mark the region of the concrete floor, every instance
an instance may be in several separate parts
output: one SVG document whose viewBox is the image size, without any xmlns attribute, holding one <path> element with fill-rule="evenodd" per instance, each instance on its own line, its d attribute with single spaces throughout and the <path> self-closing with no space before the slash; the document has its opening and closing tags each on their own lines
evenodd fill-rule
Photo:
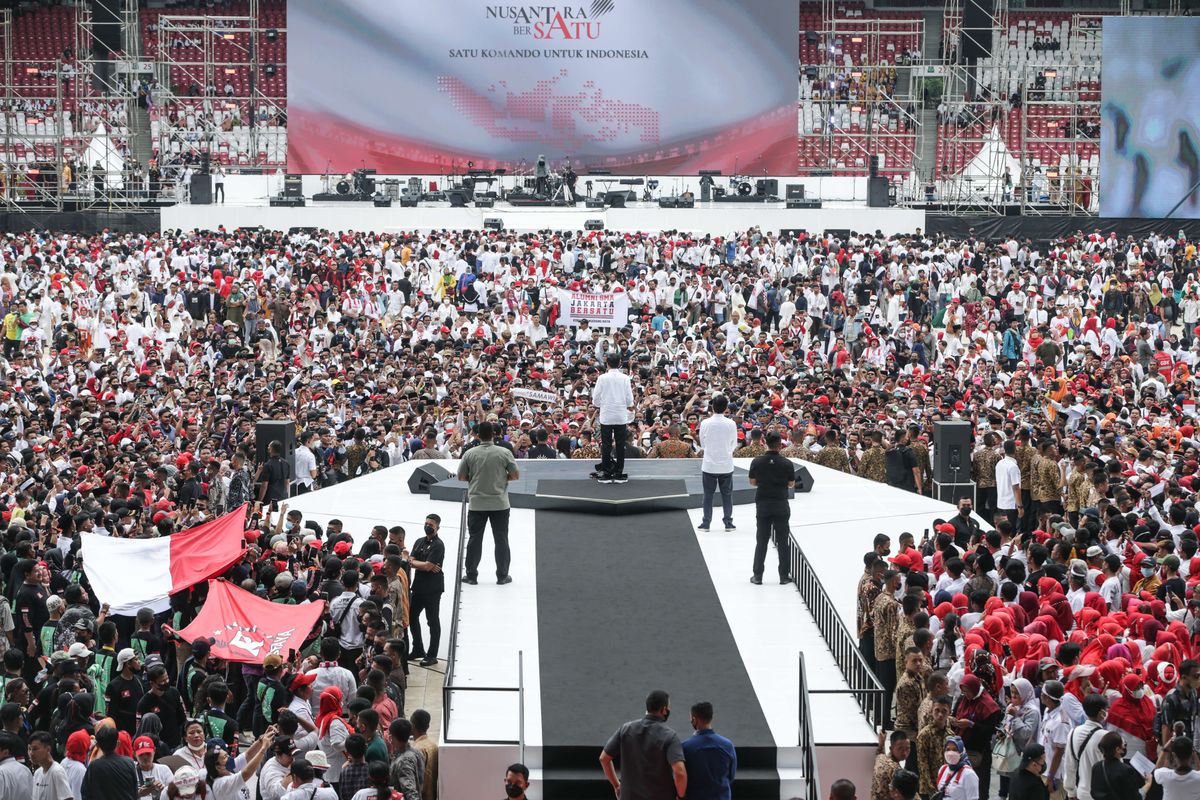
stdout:
<svg viewBox="0 0 1200 800">
<path fill-rule="evenodd" d="M 410 664 L 409 680 L 405 696 L 405 713 L 409 718 L 416 709 L 425 709 L 431 716 L 430 737 L 437 741 L 440 734 L 443 706 L 443 696 L 442 692 L 446 666 L 445 660 L 438 662 L 436 666 L 429 668 L 422 668 L 414 662 Z"/>
</svg>

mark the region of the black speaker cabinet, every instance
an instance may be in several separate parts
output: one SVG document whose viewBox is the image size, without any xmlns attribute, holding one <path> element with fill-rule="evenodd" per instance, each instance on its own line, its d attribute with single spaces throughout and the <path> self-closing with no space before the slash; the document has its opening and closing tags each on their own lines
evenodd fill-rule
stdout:
<svg viewBox="0 0 1200 800">
<path fill-rule="evenodd" d="M 756 196 L 778 196 L 778 179 L 758 179 L 756 182 Z"/>
<path fill-rule="evenodd" d="M 875 208 L 885 208 L 889 206 L 888 187 L 888 182 L 886 178 L 881 176 L 877 176 L 868 178 L 867 195 L 868 193 L 867 203 L 868 207 Z"/>
<path fill-rule="evenodd" d="M 266 463 L 268 446 L 273 441 L 280 441 L 283 447 L 282 456 L 292 468 L 294 477 L 295 426 L 293 422 L 281 420 L 264 420 L 257 421 L 255 437 L 255 455 L 258 464 Z"/>
<path fill-rule="evenodd" d="M 803 464 L 795 464 L 795 484 L 794 491 L 797 493 L 806 493 L 811 492 L 814 483 L 812 475 Z"/>
<path fill-rule="evenodd" d="M 191 177 L 189 186 L 190 194 L 190 202 L 194 205 L 208 205 L 212 204 L 213 191 L 212 190 L 212 177 L 208 174 L 194 173 Z"/>
<path fill-rule="evenodd" d="M 431 486 L 452 477 L 451 473 L 436 461 L 428 461 L 415 469 L 408 480 L 409 489 L 412 494 L 429 494 Z"/>
<path fill-rule="evenodd" d="M 604 198 L 607 205 L 611 208 L 626 208 L 627 192 L 623 191 L 607 191 Z"/>
<path fill-rule="evenodd" d="M 934 457 L 934 482 L 942 484 L 950 484 L 965 483 L 971 480 L 971 460 L 970 437 L 972 427 L 971 423 L 964 421 L 943 421 L 934 423 L 933 441 Z"/>
<path fill-rule="evenodd" d="M 786 187 L 786 199 L 805 199 L 805 189 L 804 184 L 788 184 Z"/>
</svg>

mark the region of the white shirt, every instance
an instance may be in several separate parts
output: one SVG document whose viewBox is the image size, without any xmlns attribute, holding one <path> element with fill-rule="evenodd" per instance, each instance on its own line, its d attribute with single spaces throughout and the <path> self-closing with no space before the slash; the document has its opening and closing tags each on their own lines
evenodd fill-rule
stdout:
<svg viewBox="0 0 1200 800">
<path fill-rule="evenodd" d="M 950 773 L 948 765 L 943 765 L 939 770 L 936 784 L 937 788 L 943 791 L 944 800 L 977 800 L 979 793 L 979 783 L 978 776 L 971 767 L 964 766 L 955 774 Z"/>
<path fill-rule="evenodd" d="M 1018 507 L 1014 487 L 1020 484 L 1020 469 L 1015 458 L 1007 456 L 997 462 L 995 470 L 996 474 L 997 508 L 1003 510 L 1014 510 Z"/>
<path fill-rule="evenodd" d="M 1193 800 L 1200 796 L 1200 771 L 1193 770 L 1185 775 L 1178 774 L 1174 769 L 1166 768 L 1159 768 L 1154 771 L 1154 778 L 1163 788 L 1163 800 Z"/>
<path fill-rule="evenodd" d="M 634 402 L 630 378 L 618 369 L 610 369 L 598 379 L 592 394 L 592 405 L 599 408 L 599 424 L 604 425 L 627 425 L 631 419 L 630 409 Z"/>
<path fill-rule="evenodd" d="M 714 414 L 700 422 L 699 430 L 699 443 L 703 450 L 702 472 L 714 474 L 727 474 L 735 471 L 732 455 L 737 445 L 737 426 L 726 414 Z"/>
<path fill-rule="evenodd" d="M 0 798 L 15 798 L 32 797 L 33 781 L 32 774 L 27 767 L 10 756 L 0 761 Z"/>
<path fill-rule="evenodd" d="M 1099 593 L 1107 603 L 1111 611 L 1119 611 L 1121 607 L 1122 588 L 1120 574 L 1107 578 L 1100 587 Z"/>
<path fill-rule="evenodd" d="M 321 786 L 314 791 L 314 785 L 321 785 L 317 781 L 292 790 L 282 796 L 282 800 L 339 800 L 338 795 L 333 789 L 327 786 Z"/>
<path fill-rule="evenodd" d="M 81 797 L 81 792 L 82 782 L 86 773 L 86 769 L 85 765 L 72 759 L 65 759 L 59 763 L 63 768 L 67 775 L 71 791 L 71 797 L 77 800 Z"/>
<path fill-rule="evenodd" d="M 71 792 L 68 775 L 62 766 L 58 762 L 53 762 L 48 771 L 38 767 L 33 776 L 33 800 L 66 800 L 74 797 Z"/>
<path fill-rule="evenodd" d="M 295 482 L 308 488 L 312 488 L 314 481 L 311 473 L 317 469 L 316 459 L 311 449 L 304 445 L 300 445 L 294 450 L 295 468 Z"/>
</svg>

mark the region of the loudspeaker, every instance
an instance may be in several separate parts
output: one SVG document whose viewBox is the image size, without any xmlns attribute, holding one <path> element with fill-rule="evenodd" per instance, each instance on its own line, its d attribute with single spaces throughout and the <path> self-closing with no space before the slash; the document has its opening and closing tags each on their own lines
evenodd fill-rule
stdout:
<svg viewBox="0 0 1200 800">
<path fill-rule="evenodd" d="M 255 440 L 255 455 L 259 465 L 265 463 L 268 457 L 267 453 L 270 442 L 275 441 L 280 441 L 283 447 L 282 456 L 292 469 L 292 477 L 295 478 L 294 466 L 295 434 L 295 426 L 293 422 L 280 420 L 259 420 L 256 425 Z"/>
<path fill-rule="evenodd" d="M 963 4 L 963 12 L 961 46 L 961 54 L 964 60 L 971 62 L 990 56 L 992 48 L 992 37 L 994 22 L 994 0 L 966 0 Z"/>
<path fill-rule="evenodd" d="M 879 158 L 876 154 L 869 157 L 869 177 L 872 178 L 878 177 L 879 173 Z"/>
<path fill-rule="evenodd" d="M 390 208 L 392 204 L 392 198 L 378 194 L 373 197 L 373 205 L 376 207 Z"/>
<path fill-rule="evenodd" d="M 446 197 L 449 202 L 451 207 L 466 207 L 469 197 L 466 191 L 459 189 L 446 191 Z"/>
<path fill-rule="evenodd" d="M 585 201 L 585 207 L 589 209 L 604 209 L 604 200 L 601 198 L 587 198 Z"/>
<path fill-rule="evenodd" d="M 758 179 L 756 182 L 756 195 L 761 197 L 764 196 L 778 196 L 778 179 Z"/>
<path fill-rule="evenodd" d="M 964 483 L 971 481 L 971 454 L 970 445 L 971 423 L 964 421 L 940 421 L 934 423 L 933 442 L 934 456 L 933 473 L 933 482 L 945 484 Z"/>
<path fill-rule="evenodd" d="M 786 209 L 818 209 L 822 207 L 822 201 L 815 199 L 790 199 L 785 201 Z"/>
<path fill-rule="evenodd" d="M 829 228 L 826 232 L 830 237 L 845 241 L 849 239 L 851 233 L 851 229 Z"/>
<path fill-rule="evenodd" d="M 492 208 L 495 204 L 495 200 L 492 198 L 478 197 L 475 201 L 475 207 L 480 208 Z"/>
<path fill-rule="evenodd" d="M 960 484 L 940 484 L 935 481 L 933 485 L 933 495 L 935 499 L 954 505 L 958 504 L 959 500 L 965 497 L 970 499 L 975 504 L 977 488 L 974 481 Z"/>
<path fill-rule="evenodd" d="M 619 191 L 607 191 L 604 196 L 604 200 L 607 205 L 612 208 L 625 208 L 626 204 L 627 192 L 623 190 Z"/>
<path fill-rule="evenodd" d="M 429 494 L 431 486 L 451 477 L 449 470 L 434 461 L 427 461 L 413 471 L 408 481 L 408 486 L 412 494 Z"/>
<path fill-rule="evenodd" d="M 803 464 L 796 464 L 794 476 L 795 480 L 795 485 L 794 489 L 795 493 L 806 493 L 811 492 L 814 483 L 812 475 Z"/>
<path fill-rule="evenodd" d="M 803 184 L 788 184 L 786 187 L 786 199 L 790 200 L 795 199 L 804 199 L 805 195 L 805 188 Z"/>
<path fill-rule="evenodd" d="M 418 206 L 418 198 L 414 196 L 401 196 L 399 202 L 401 207 L 409 207 L 414 208 Z"/>
<path fill-rule="evenodd" d="M 302 197 L 290 197 L 281 195 L 269 198 L 269 207 L 305 207 L 305 199 Z"/>
<path fill-rule="evenodd" d="M 604 224 L 602 220 L 596 219 L 590 219 L 585 221 L 585 230 L 590 231 L 598 231 L 603 230 Z"/>
<path fill-rule="evenodd" d="M 302 176 L 297 174 L 287 174 L 284 178 L 283 187 L 283 195 L 290 197 L 301 197 L 303 193 L 302 190 Z"/>
<path fill-rule="evenodd" d="M 490 229 L 499 230 L 503 229 L 503 223 L 501 218 L 485 218 L 482 226 L 486 229 Z"/>
<path fill-rule="evenodd" d="M 208 205 L 212 204 L 212 179 L 210 175 L 206 174 L 192 174 L 190 181 L 190 202 L 194 205 Z"/>
<path fill-rule="evenodd" d="M 868 178 L 867 195 L 868 193 L 867 203 L 868 207 L 875 208 L 885 208 L 889 206 L 888 191 L 888 182 L 886 178 L 881 176 L 877 176 Z"/>
</svg>

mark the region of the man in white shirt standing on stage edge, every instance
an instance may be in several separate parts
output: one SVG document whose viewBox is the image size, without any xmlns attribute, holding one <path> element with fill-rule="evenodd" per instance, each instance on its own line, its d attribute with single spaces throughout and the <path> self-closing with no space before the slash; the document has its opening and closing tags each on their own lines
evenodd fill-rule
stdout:
<svg viewBox="0 0 1200 800">
<path fill-rule="evenodd" d="M 608 371 L 598 379 L 592 393 L 592 405 L 599 410 L 601 461 L 593 475 L 602 483 L 624 483 L 628 480 L 624 470 L 627 427 L 630 421 L 634 402 L 630 378 L 620 370 L 620 355 L 611 351 L 607 357 Z"/>
<path fill-rule="evenodd" d="M 305 431 L 301 439 L 301 444 L 294 450 L 295 478 L 293 489 L 295 495 L 304 494 L 313 490 L 315 481 L 318 474 L 318 467 L 315 454 L 309 445 L 318 437 L 315 431 Z"/>
<path fill-rule="evenodd" d="M 737 444 L 737 431 L 735 423 L 726 415 L 729 400 L 723 395 L 716 395 L 711 402 L 711 415 L 699 424 L 699 442 L 704 454 L 701 467 L 704 496 L 703 503 L 703 518 L 698 530 L 708 531 L 712 518 L 714 492 L 719 486 L 722 498 L 724 523 L 727 532 L 736 530 L 732 518 L 732 482 L 734 467 L 732 455 Z"/>
</svg>

